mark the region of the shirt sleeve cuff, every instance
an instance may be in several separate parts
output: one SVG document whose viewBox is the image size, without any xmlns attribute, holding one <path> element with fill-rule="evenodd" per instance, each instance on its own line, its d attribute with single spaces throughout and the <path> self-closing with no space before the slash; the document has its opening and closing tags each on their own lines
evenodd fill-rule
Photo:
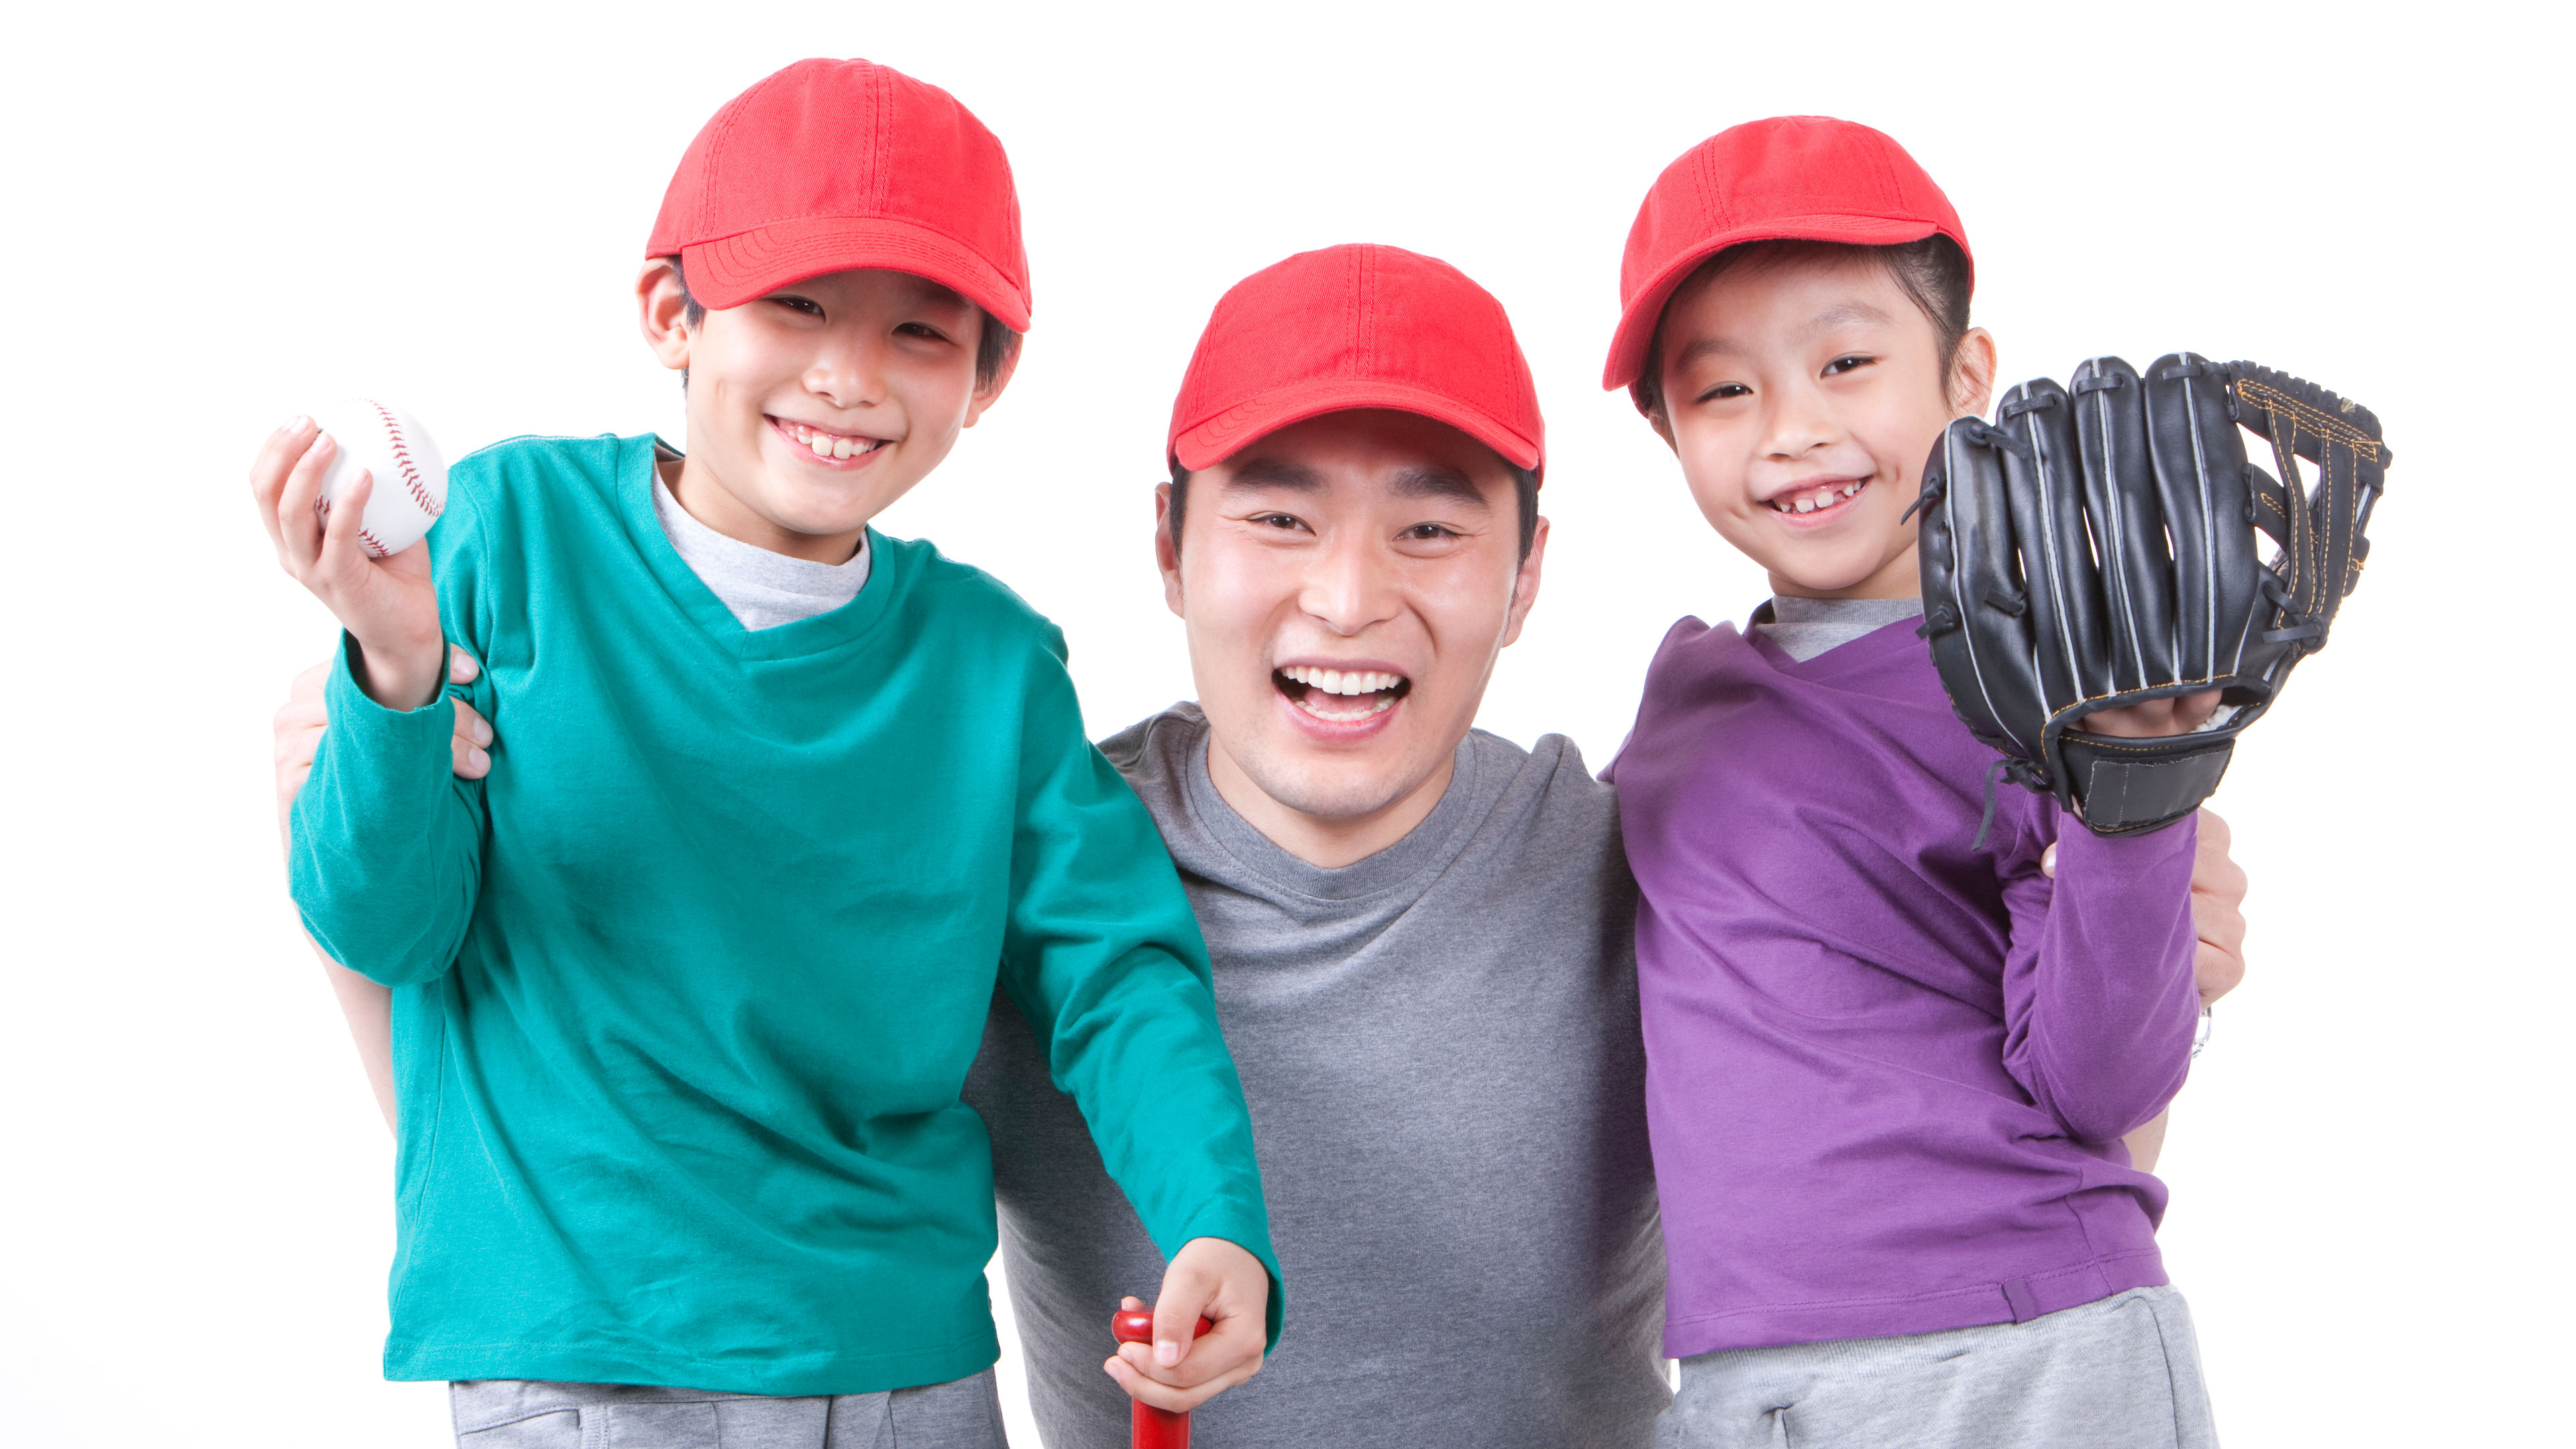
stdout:
<svg viewBox="0 0 2576 1449">
<path fill-rule="evenodd" d="M 415 709 L 396 710 L 377 703 L 353 677 L 358 650 L 355 638 L 344 631 L 325 691 L 329 718 L 334 727 L 347 723 L 353 737 L 361 735 L 381 736 L 389 730 L 398 738 L 410 739 L 409 732 L 435 726 L 441 738 L 453 731 L 444 684 L 433 698 Z M 443 644 L 439 679 L 446 679 L 452 646 Z"/>
<path fill-rule="evenodd" d="M 2108 869 L 2135 872 L 2151 869 L 2180 855 L 2187 862 L 2196 852 L 2197 810 L 2178 820 L 2148 832 L 2107 837 L 2096 834 L 2071 813 L 2065 815 L 2057 841 L 2059 848 L 2058 877 L 2064 881 L 2075 871 Z"/>
</svg>

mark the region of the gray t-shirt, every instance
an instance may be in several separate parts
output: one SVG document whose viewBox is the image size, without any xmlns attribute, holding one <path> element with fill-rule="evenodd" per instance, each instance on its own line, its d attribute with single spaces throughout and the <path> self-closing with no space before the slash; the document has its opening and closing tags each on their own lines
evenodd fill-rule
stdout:
<svg viewBox="0 0 2576 1449">
<path fill-rule="evenodd" d="M 1157 819 L 1211 947 L 1218 1014 L 1245 1086 L 1286 1295 L 1286 1333 L 1262 1373 L 1196 1412 L 1197 1449 L 1646 1446 L 1668 1400 L 1660 1343 L 1664 1269 L 1648 1149 L 1633 947 L 1634 888 L 1622 855 L 1614 797 L 1560 735 L 1528 751 L 1479 731 L 1459 746 L 1454 779 L 1430 817 L 1394 847 L 1342 869 L 1317 869 L 1282 851 L 1223 802 L 1208 775 L 1205 717 L 1183 703 L 1102 743 Z M 1153 1300 L 1165 1262 L 1110 1179 L 1071 1100 L 1056 1090 L 1024 1019 L 999 996 L 966 1091 L 991 1131 L 1005 1260 L 1038 1423 L 1049 1449 L 1126 1449 L 1130 1402 L 1099 1366 L 1114 1347 L 1108 1323 L 1122 1293 Z"/>
<path fill-rule="evenodd" d="M 856 555 L 839 566 L 786 556 L 727 536 L 701 522 L 682 508 L 657 474 L 654 489 L 655 514 L 676 552 L 747 630 L 761 630 L 815 616 L 846 604 L 860 593 L 869 574 L 870 552 L 863 533 Z"/>
<path fill-rule="evenodd" d="M 1829 600 L 1777 595 L 1756 611 L 1748 625 L 1748 633 L 1769 640 L 1795 660 L 1806 661 L 1898 621 L 1924 613 L 1921 598 Z"/>
</svg>

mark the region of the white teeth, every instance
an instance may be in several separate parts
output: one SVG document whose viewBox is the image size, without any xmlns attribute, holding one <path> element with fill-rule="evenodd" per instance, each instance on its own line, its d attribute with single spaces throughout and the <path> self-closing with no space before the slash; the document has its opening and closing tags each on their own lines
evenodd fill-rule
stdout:
<svg viewBox="0 0 2576 1449">
<path fill-rule="evenodd" d="M 1779 497 L 1769 500 L 1769 506 L 1778 512 L 1803 514 L 1819 510 L 1841 500 L 1855 496 L 1869 480 L 1859 479 L 1843 485 L 1828 485 L 1802 497 Z"/>
<path fill-rule="evenodd" d="M 1311 691 L 1342 696 L 1361 696 L 1393 690 L 1404 681 L 1402 676 L 1381 671 L 1341 671 L 1302 666 L 1291 666 L 1280 671 L 1286 678 L 1308 686 Z"/>
<path fill-rule="evenodd" d="M 868 453 L 881 446 L 882 440 L 863 437 L 837 436 L 802 424 L 788 423 L 783 425 L 786 432 L 799 445 L 810 448 L 817 458 L 833 459 L 854 457 Z"/>
<path fill-rule="evenodd" d="M 1320 719 L 1333 722 L 1354 722 L 1369 718 L 1390 708 L 1394 702 L 1392 698 L 1378 698 L 1357 709 L 1342 711 L 1322 707 L 1319 693 L 1310 693 L 1307 697 L 1297 702 L 1302 709 Z"/>
</svg>

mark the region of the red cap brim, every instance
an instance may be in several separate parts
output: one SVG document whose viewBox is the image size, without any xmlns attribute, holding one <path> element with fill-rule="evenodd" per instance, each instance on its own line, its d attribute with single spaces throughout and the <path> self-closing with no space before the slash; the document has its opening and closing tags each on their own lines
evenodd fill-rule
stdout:
<svg viewBox="0 0 2576 1449">
<path fill-rule="evenodd" d="M 1484 412 L 1432 391 L 1379 379 L 1319 379 L 1276 389 L 1236 405 L 1181 432 L 1173 442 L 1173 454 L 1180 466 L 1194 472 L 1220 462 L 1267 434 L 1316 416 L 1354 409 L 1380 408 L 1419 414 L 1456 428 L 1492 449 L 1516 468 L 1537 469 L 1542 455 L 1537 443 Z"/>
<path fill-rule="evenodd" d="M 1755 226 L 1718 234 L 1670 262 L 1626 303 L 1613 339 L 1602 383 L 1606 391 L 1633 384 L 1644 371 L 1645 353 L 1672 293 L 1708 258 L 1732 246 L 1759 241 L 1794 240 L 1865 245 L 1898 245 L 1940 233 L 1945 229 L 1932 221 L 1842 214 L 1823 214 L 1789 218 L 1770 218 Z"/>
<path fill-rule="evenodd" d="M 944 285 L 973 301 L 1013 331 L 1027 332 L 1031 318 L 1028 297 L 993 265 L 964 244 L 916 223 L 885 217 L 817 217 L 779 223 L 684 248 L 681 255 L 692 297 L 710 310 L 735 307 L 793 283 L 832 272 L 868 268 L 903 271 Z"/>
</svg>

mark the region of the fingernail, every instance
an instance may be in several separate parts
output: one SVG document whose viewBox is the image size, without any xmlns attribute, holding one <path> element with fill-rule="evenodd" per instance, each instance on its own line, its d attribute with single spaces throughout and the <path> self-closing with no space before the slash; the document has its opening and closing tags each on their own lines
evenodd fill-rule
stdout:
<svg viewBox="0 0 2576 1449">
<path fill-rule="evenodd" d="M 493 732 L 487 721 L 478 718 L 473 722 L 472 737 L 478 745 L 489 745 L 493 738 Z"/>
<path fill-rule="evenodd" d="M 280 431 L 290 435 L 300 432 L 309 425 L 309 419 L 301 414 L 289 419 L 286 423 L 282 425 Z"/>
<path fill-rule="evenodd" d="M 1183 1356 L 1183 1348 L 1178 1342 L 1166 1340 L 1156 1342 L 1154 1354 L 1157 1364 L 1167 1368 L 1178 1364 Z"/>
<path fill-rule="evenodd" d="M 489 758 L 486 752 L 480 748 L 469 749 L 469 761 L 476 769 L 488 769 L 489 763 Z"/>
</svg>

